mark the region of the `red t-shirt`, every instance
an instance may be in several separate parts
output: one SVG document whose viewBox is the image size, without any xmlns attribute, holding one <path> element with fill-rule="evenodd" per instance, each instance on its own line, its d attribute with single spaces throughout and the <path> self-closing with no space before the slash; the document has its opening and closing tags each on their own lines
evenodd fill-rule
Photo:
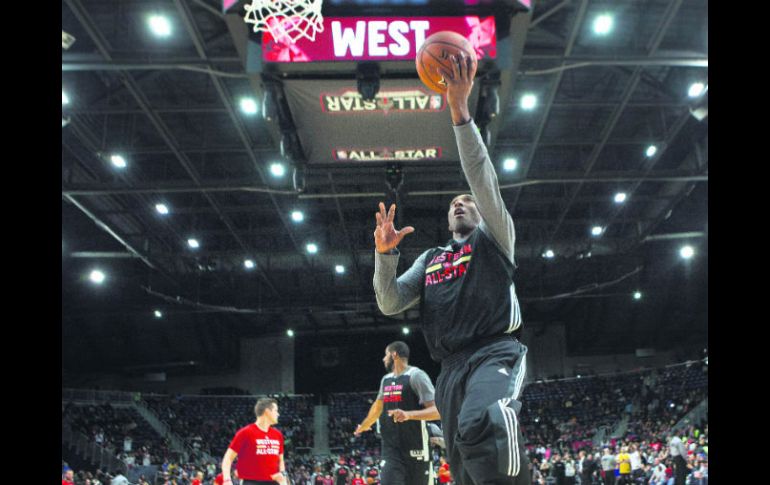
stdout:
<svg viewBox="0 0 770 485">
<path fill-rule="evenodd" d="M 449 473 L 445 474 L 447 475 L 439 474 L 439 482 L 442 483 L 447 483 L 451 482 L 451 475 Z M 448 463 L 444 463 L 440 468 L 441 470 L 445 470 L 449 472 L 449 465 Z"/>
<path fill-rule="evenodd" d="M 197 479 L 193 479 L 191 485 L 201 485 L 201 481 L 200 480 L 196 478 Z"/>
<path fill-rule="evenodd" d="M 365 483 L 363 479 L 361 478 L 354 478 L 351 485 L 365 485 Z"/>
<path fill-rule="evenodd" d="M 62 479 L 62 485 L 74 485 L 74 481 L 69 481 L 65 479 Z"/>
<path fill-rule="evenodd" d="M 284 440 L 281 432 L 271 427 L 266 433 L 260 429 L 253 423 L 240 429 L 228 447 L 238 454 L 237 469 L 239 478 L 243 480 L 266 481 L 271 481 L 271 476 L 279 472 L 280 457 L 284 452 Z"/>
<path fill-rule="evenodd" d="M 215 477 L 214 482 L 217 485 L 223 485 L 223 481 L 224 481 L 222 472 Z"/>
</svg>

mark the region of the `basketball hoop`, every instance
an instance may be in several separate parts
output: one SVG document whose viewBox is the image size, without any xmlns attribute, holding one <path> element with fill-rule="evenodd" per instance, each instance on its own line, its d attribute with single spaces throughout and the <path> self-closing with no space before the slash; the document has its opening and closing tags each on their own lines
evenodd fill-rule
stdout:
<svg viewBox="0 0 770 485">
<path fill-rule="evenodd" d="M 252 0 L 251 4 L 244 5 L 246 12 L 244 19 L 246 23 L 253 24 L 253 32 L 268 32 L 277 42 L 294 44 L 298 39 L 303 37 L 313 42 L 317 32 L 323 32 L 323 17 L 321 11 L 323 0 Z"/>
</svg>

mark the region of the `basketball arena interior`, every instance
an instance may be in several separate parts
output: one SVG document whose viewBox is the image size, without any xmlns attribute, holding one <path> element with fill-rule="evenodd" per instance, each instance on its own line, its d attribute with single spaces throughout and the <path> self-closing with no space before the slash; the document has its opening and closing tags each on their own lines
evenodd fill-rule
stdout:
<svg viewBox="0 0 770 485">
<path fill-rule="evenodd" d="M 380 202 L 397 205 L 394 226 L 415 228 L 399 245 L 399 276 L 423 253 L 452 239 L 446 213 L 454 196 L 468 192 L 446 94 L 432 90 L 418 76 L 415 59 L 431 34 L 451 30 L 470 40 L 478 65 L 467 105 L 496 172 L 500 193 L 515 226 L 514 281 L 523 323 L 511 336 L 528 347 L 519 418 L 532 484 L 682 484 L 668 447 L 672 436 L 682 439 L 687 485 L 708 484 L 708 1 L 691 0 L 62 0 L 62 480 L 78 484 L 214 484 L 235 431 L 255 421 L 255 404 L 262 396 L 277 399 L 288 483 L 298 485 L 380 483 L 381 440 L 377 430 L 353 434 L 378 397 L 385 347 L 398 340 L 410 348 L 409 361 L 436 382 L 443 364 L 433 361 L 422 331 L 420 305 L 389 316 L 380 311 L 374 289 L 376 213 Z M 632 454 L 632 478 L 603 467 L 606 452 Z M 440 439 L 431 439 L 429 460 L 435 483 L 452 483 L 438 473 L 445 450 Z M 271 30 L 280 16 L 299 27 L 288 36 Z M 337 481 L 342 465 L 351 473 L 347 481 Z"/>
</svg>

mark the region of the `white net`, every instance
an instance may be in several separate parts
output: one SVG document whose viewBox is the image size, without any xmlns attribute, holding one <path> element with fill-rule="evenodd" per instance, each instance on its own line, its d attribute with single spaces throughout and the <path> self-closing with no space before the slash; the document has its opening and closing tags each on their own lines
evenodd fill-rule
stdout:
<svg viewBox="0 0 770 485">
<path fill-rule="evenodd" d="M 284 43 L 292 43 L 303 37 L 314 41 L 317 32 L 323 32 L 323 17 L 321 12 L 322 0 L 252 0 L 252 3 L 244 6 L 246 13 L 244 17 L 245 22 L 253 25 L 253 31 L 269 32 L 276 41 Z"/>
</svg>

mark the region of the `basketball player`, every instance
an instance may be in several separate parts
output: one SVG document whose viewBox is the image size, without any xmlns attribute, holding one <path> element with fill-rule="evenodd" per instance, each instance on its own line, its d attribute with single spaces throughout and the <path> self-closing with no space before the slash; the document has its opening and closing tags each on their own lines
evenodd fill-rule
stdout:
<svg viewBox="0 0 770 485">
<path fill-rule="evenodd" d="M 394 226 L 395 204 L 386 212 L 383 202 L 376 216 L 374 287 L 379 308 L 386 315 L 397 314 L 420 303 L 423 333 L 432 358 L 442 364 L 436 390 L 436 405 L 440 413 L 449 462 L 457 485 L 530 484 L 528 462 L 517 417 L 521 405 L 518 400 L 524 379 L 526 347 L 510 335 L 521 326 L 521 316 L 513 282 L 515 226 L 501 196 L 494 167 L 467 106 L 477 63 L 462 55 L 451 57 L 452 71 L 440 70 L 447 86 L 447 98 L 463 171 L 472 193 L 456 196 L 449 205 L 448 222 L 452 238 L 447 244 L 426 250 L 398 279 L 396 273 L 399 255 L 396 248 L 403 238 L 415 229 L 410 226 L 397 231 Z"/>
<path fill-rule="evenodd" d="M 436 420 L 440 418 L 434 404 L 434 387 L 428 375 L 420 369 L 409 365 L 409 348 L 405 342 L 395 341 L 386 347 L 383 362 L 388 373 L 382 378 L 378 395 L 367 416 L 355 431 L 356 437 L 370 428 L 380 417 L 384 409 L 390 417 L 380 420 L 380 427 L 382 438 L 382 458 L 381 481 L 382 485 L 432 485 L 433 481 L 428 432 L 425 420 Z"/>
<path fill-rule="evenodd" d="M 238 456 L 237 471 L 238 477 L 242 479 L 242 485 L 265 485 L 277 483 L 287 485 L 284 460 L 284 440 L 280 431 L 271 427 L 277 423 L 279 415 L 277 401 L 271 398 L 262 398 L 257 401 L 254 410 L 257 418 L 255 422 L 242 428 L 237 432 L 224 456 L 222 463 L 223 485 L 231 484 L 231 465 Z"/>
</svg>

